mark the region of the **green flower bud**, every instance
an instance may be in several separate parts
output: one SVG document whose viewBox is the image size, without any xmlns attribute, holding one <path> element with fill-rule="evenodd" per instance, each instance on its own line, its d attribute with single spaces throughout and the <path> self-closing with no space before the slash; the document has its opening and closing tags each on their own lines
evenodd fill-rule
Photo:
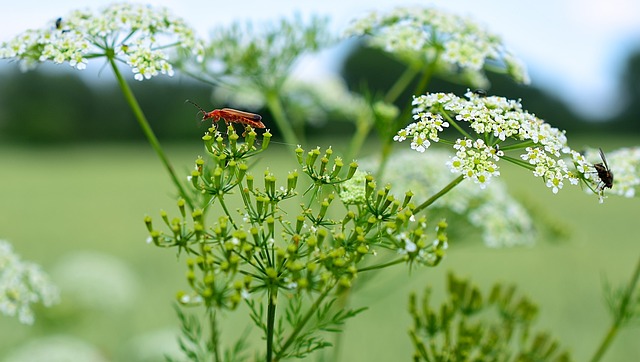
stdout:
<svg viewBox="0 0 640 362">
<path fill-rule="evenodd" d="M 262 135 L 263 137 L 262 146 L 262 150 L 266 150 L 270 143 L 270 138 L 271 140 L 272 134 L 268 131 L 270 130 L 266 130 Z"/>
<path fill-rule="evenodd" d="M 346 179 L 351 179 L 354 175 L 358 168 L 358 166 L 357 162 L 354 161 L 349 164 L 349 170 Z"/>
<path fill-rule="evenodd" d="M 304 151 L 301 147 L 299 144 L 295 150 L 297 162 L 301 165 L 303 165 L 303 158 L 302 158 Z"/>
<path fill-rule="evenodd" d="M 297 186 L 298 174 L 296 171 L 289 173 L 287 179 L 287 192 L 292 192 L 296 187 Z"/>
<path fill-rule="evenodd" d="M 245 143 L 246 147 L 250 150 L 253 149 L 253 148 L 257 134 L 253 128 L 252 129 L 251 127 L 249 132 L 245 132 Z"/>
<path fill-rule="evenodd" d="M 254 187 L 253 186 L 254 177 L 250 174 L 247 174 L 246 179 L 247 185 L 247 189 L 249 190 L 253 190 Z"/>
<path fill-rule="evenodd" d="M 145 216 L 144 219 L 145 224 L 149 232 L 151 232 L 153 231 L 152 222 L 152 218 L 149 216 Z"/>
<path fill-rule="evenodd" d="M 319 147 L 316 147 L 318 148 L 312 150 L 307 153 L 307 159 L 306 157 L 305 165 L 310 169 L 312 169 L 314 164 L 315 164 L 316 159 L 319 157 L 320 153 Z"/>
<path fill-rule="evenodd" d="M 240 182 L 242 181 L 245 176 L 248 169 L 248 167 L 245 163 L 242 163 L 238 164 L 238 170 L 237 181 Z"/>
</svg>

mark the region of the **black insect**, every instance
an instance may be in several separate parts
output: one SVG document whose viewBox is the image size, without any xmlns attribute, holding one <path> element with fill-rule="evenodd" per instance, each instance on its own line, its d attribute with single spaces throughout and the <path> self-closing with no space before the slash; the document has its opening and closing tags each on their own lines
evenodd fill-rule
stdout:
<svg viewBox="0 0 640 362">
<path fill-rule="evenodd" d="M 601 158 L 603 162 L 594 164 L 594 167 L 601 182 L 600 188 L 602 189 L 607 188 L 611 189 L 613 184 L 614 176 L 608 165 L 606 158 L 602 149 L 599 149 L 599 153 Z"/>
<path fill-rule="evenodd" d="M 487 96 L 487 92 L 483 89 L 477 89 L 473 91 L 473 93 L 481 97 L 485 97 Z"/>
<path fill-rule="evenodd" d="M 61 30 L 62 28 L 62 18 L 60 17 L 56 19 L 55 24 L 56 29 Z"/>
</svg>

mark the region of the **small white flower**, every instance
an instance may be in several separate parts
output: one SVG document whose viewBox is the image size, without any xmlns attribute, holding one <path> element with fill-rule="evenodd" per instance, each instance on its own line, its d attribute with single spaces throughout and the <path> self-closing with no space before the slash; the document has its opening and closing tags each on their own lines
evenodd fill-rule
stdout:
<svg viewBox="0 0 640 362">
<path fill-rule="evenodd" d="M 510 141 L 509 148 L 517 149 L 517 143 L 521 143 L 525 152 L 518 157 L 530 165 L 530 169 L 536 177 L 543 177 L 547 186 L 556 194 L 562 187 L 567 179 L 571 185 L 576 185 L 590 165 L 576 156 L 576 152 L 570 149 L 564 132 L 552 127 L 547 123 L 522 109 L 521 104 L 517 101 L 495 96 L 481 96 L 470 91 L 465 94 L 467 99 L 444 93 L 431 93 L 414 98 L 414 122 L 398 132 L 394 140 L 401 142 L 407 139 L 412 139 L 410 148 L 423 153 L 429 146 L 429 140 L 438 142 L 443 129 L 451 126 L 449 122 L 461 123 L 456 127 L 465 137 L 446 141 L 452 144 L 456 153 L 447 163 L 451 171 L 472 179 L 483 189 L 492 178 L 500 174 L 497 162 L 506 157 L 504 150 L 500 149 L 500 143 Z M 562 157 L 569 154 L 577 166 L 576 171 L 570 171 Z M 475 136 L 466 132 L 468 128 L 475 132 Z M 486 140 L 494 143 L 487 144 Z"/>
<path fill-rule="evenodd" d="M 37 264 L 21 260 L 19 256 L 13 252 L 11 244 L 5 240 L 0 240 L 0 313 L 9 316 L 13 316 L 17 315 L 19 321 L 24 324 L 33 324 L 35 317 L 30 305 L 37 303 L 41 303 L 47 307 L 58 302 L 59 298 L 59 292 L 57 287 L 53 285 L 49 278 L 41 269 Z"/>
<path fill-rule="evenodd" d="M 167 9 L 135 4 L 122 3 L 109 6 L 97 13 L 85 11 L 75 11 L 63 17 L 64 28 L 60 29 L 50 24 L 39 30 L 28 30 L 9 41 L 0 44 L 0 58 L 18 58 L 25 67 L 31 67 L 39 62 L 50 61 L 59 64 L 66 62 L 71 66 L 79 70 L 85 69 L 89 58 L 104 56 L 112 57 L 131 66 L 135 80 L 149 79 L 159 74 L 173 75 L 174 71 L 169 61 L 169 49 L 182 48 L 201 58 L 204 53 L 204 47 L 184 21 L 171 15 Z"/>
<path fill-rule="evenodd" d="M 243 288 L 241 291 L 241 296 L 244 300 L 248 300 L 250 297 L 250 293 L 247 289 Z"/>
<path fill-rule="evenodd" d="M 481 87 L 488 83 L 482 69 L 489 63 L 493 67 L 500 67 L 515 80 L 525 84 L 530 81 L 522 62 L 514 57 L 510 50 L 503 43 L 500 37 L 487 31 L 484 27 L 466 18 L 431 8 L 398 8 L 385 15 L 370 14 L 353 22 L 351 26 L 346 32 L 346 36 L 367 36 L 371 46 L 381 49 L 412 65 L 437 62 L 439 70 L 455 73 L 464 73 L 472 86 Z"/>
</svg>

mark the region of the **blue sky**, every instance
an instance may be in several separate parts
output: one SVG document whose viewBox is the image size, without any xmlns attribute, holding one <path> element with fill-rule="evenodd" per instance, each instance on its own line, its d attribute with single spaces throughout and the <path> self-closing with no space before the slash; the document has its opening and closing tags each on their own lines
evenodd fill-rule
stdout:
<svg viewBox="0 0 640 362">
<path fill-rule="evenodd" d="M 633 49 L 640 49 L 640 0 L 549 0 L 527 1 L 489 0 L 480 1 L 466 0 L 435 0 L 431 1 L 333 0 L 311 1 L 293 0 L 267 1 L 259 0 L 237 1 L 159 0 L 146 2 L 169 7 L 194 27 L 204 38 L 213 26 L 240 20 L 266 21 L 299 12 L 303 14 L 316 13 L 329 15 L 337 32 L 352 19 L 370 10 L 384 11 L 399 5 L 429 5 L 469 16 L 503 37 L 505 42 L 528 66 L 533 83 L 553 91 L 584 115 L 596 118 L 604 116 L 615 107 L 620 98 L 616 85 L 626 54 Z M 97 8 L 114 2 L 110 0 L 75 1 L 67 0 L 44 1 L 32 0 L 0 0 L 0 41 L 6 40 L 25 29 L 41 27 L 47 21 L 64 15 L 74 9 L 90 6 Z"/>
</svg>

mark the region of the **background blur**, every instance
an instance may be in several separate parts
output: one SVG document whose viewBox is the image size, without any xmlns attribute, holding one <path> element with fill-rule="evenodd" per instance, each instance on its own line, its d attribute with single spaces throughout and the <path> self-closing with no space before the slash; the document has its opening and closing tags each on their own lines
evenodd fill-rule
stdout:
<svg viewBox="0 0 640 362">
<path fill-rule="evenodd" d="M 91 61 L 86 71 L 78 72 L 65 65 L 44 64 L 35 71 L 20 74 L 16 63 L 0 61 L 0 238 L 9 240 L 22 258 L 40 263 L 62 289 L 62 304 L 49 310 L 39 310 L 34 327 L 22 326 L 15 320 L 0 316 L 0 360 L 22 348 L 35 349 L 33 344 L 59 334 L 85 341 L 111 361 L 162 361 L 155 351 L 172 344 L 178 323 L 171 306 L 176 290 L 184 287 L 183 264 L 173 253 L 145 244 L 147 234 L 142 219 L 147 213 L 157 218 L 159 209 L 171 210 L 174 203 L 173 186 L 144 139 L 109 70 Z M 512 193 L 539 215 L 569 232 L 554 244 L 541 239 L 534 248 L 486 249 L 474 234 L 466 240 L 453 240 L 446 260 L 440 267 L 408 273 L 400 269 L 367 286 L 354 301 L 354 306 L 371 305 L 371 309 L 348 324 L 342 351 L 345 361 L 408 359 L 412 350 L 406 333 L 410 323 L 406 310 L 408 292 L 431 285 L 441 293 L 446 270 L 453 270 L 487 288 L 495 281 L 513 282 L 542 307 L 538 326 L 553 333 L 578 361 L 591 356 L 609 323 L 602 295 L 602 282 L 625 283 L 640 253 L 637 221 L 640 209 L 637 199 L 608 198 L 603 206 L 580 190 L 565 190 L 555 195 L 526 172 L 504 164 L 502 173 Z M 572 147 L 601 147 L 606 151 L 640 144 L 640 3 L 618 0 L 605 4 L 598 1 L 541 1 L 526 3 L 483 1 L 432 1 L 435 6 L 468 15 L 502 36 L 515 53 L 527 62 L 533 85 L 523 88 L 489 72 L 492 94 L 521 99 L 524 108 L 567 132 Z M 162 77 L 139 83 L 130 78 L 134 93 L 177 169 L 186 174 L 201 149 L 200 137 L 205 127 L 199 124 L 194 107 L 183 102 L 190 98 L 208 110 L 225 106 L 211 103 L 212 88 L 178 74 L 172 78 Z M 242 2 L 157 1 L 153 4 L 168 6 L 194 26 L 204 38 L 211 26 L 246 20 L 269 21 L 298 12 L 331 15 L 336 32 L 364 11 L 389 9 L 402 1 L 326 1 L 303 5 L 293 1 L 280 1 L 276 7 L 262 2 Z M 349 41 L 298 65 L 299 76 L 312 77 L 325 72 L 339 72 L 356 92 L 365 78 L 372 92 L 388 88 L 403 67 L 386 56 Z M 75 9 L 74 1 L 59 0 L 45 4 L 33 0 L 2 4 L 0 15 L 0 42 Z M 622 331 L 604 361 L 629 361 L 640 355 L 639 330 Z M 296 167 L 292 146 L 273 144 L 256 169 L 290 170 Z M 331 123 L 322 128 L 308 130 L 314 137 L 306 147 L 340 145 L 340 135 L 350 135 L 349 123 Z M 462 94 L 466 88 L 435 80 L 429 88 Z M 248 323 L 232 321 L 223 333 L 234 339 Z M 372 139 L 367 149 L 374 152 L 377 144 Z M 96 8 L 111 1 L 92 1 Z"/>
</svg>

